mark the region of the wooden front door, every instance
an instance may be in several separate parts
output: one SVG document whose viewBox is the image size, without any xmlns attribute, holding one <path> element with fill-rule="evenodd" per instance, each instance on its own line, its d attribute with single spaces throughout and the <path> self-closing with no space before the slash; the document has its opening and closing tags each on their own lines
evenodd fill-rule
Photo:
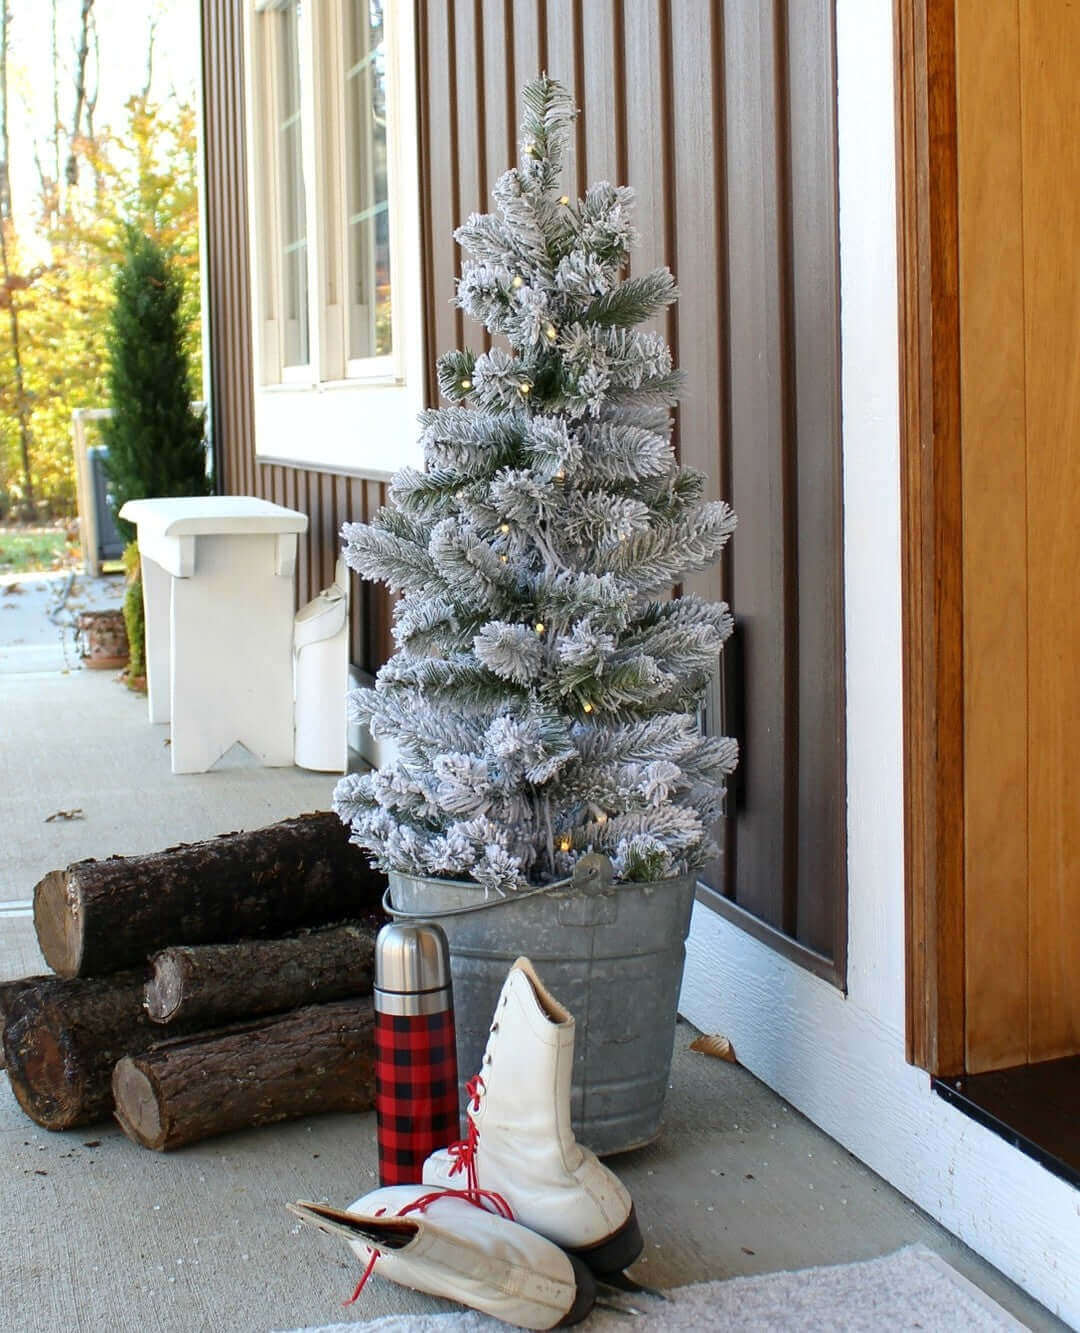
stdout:
<svg viewBox="0 0 1080 1333">
<path fill-rule="evenodd" d="M 1080 614 L 1080 226 L 1080 14 L 1063 0 L 1020 0 L 1015 6 L 970 0 L 905 0 L 901 10 L 904 248 L 906 255 L 906 581 L 908 702 L 909 1055 L 936 1073 L 978 1072 L 1080 1053 Z"/>
</svg>

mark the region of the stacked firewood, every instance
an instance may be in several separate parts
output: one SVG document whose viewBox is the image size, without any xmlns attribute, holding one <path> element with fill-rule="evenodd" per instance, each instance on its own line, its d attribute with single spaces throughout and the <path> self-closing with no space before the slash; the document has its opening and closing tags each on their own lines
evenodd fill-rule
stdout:
<svg viewBox="0 0 1080 1333">
<path fill-rule="evenodd" d="M 67 1130 L 114 1114 L 130 1139 L 166 1151 L 218 1133 L 321 1112 L 368 1110 L 374 1098 L 372 991 L 374 936 L 382 920 L 383 877 L 372 871 L 336 816 L 318 813 L 149 855 L 82 861 L 48 875 L 34 889 L 34 920 L 41 952 L 54 973 L 0 984 L 0 1025 L 3 1059 L 16 1099 L 32 1120 L 48 1129 Z"/>
</svg>

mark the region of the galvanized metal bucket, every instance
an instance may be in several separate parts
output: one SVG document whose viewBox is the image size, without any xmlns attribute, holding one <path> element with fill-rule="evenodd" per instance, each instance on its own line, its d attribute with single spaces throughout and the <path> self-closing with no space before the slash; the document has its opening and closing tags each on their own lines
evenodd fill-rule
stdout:
<svg viewBox="0 0 1080 1333">
<path fill-rule="evenodd" d="M 462 1083 L 479 1070 L 495 1005 L 511 965 L 521 954 L 530 957 L 547 988 L 575 1017 L 575 1052 L 571 1100 L 572 1123 L 577 1139 L 601 1156 L 640 1147 L 658 1137 L 671 1063 L 677 1007 L 695 886 L 694 876 L 643 884 L 624 884 L 597 894 L 572 886 L 502 898 L 487 896 L 478 884 L 417 877 L 391 872 L 388 906 L 397 915 L 438 921 L 449 941 L 457 1036 L 458 1068 Z"/>
</svg>

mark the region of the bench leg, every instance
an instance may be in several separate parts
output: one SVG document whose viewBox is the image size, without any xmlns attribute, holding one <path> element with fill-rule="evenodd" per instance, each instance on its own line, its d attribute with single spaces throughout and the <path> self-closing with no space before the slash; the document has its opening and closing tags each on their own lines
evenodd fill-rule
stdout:
<svg viewBox="0 0 1080 1333">
<path fill-rule="evenodd" d="M 172 609 L 172 770 L 177 773 L 206 771 L 238 741 L 265 766 L 289 766 L 293 761 L 292 635 L 295 602 L 292 578 L 276 574 L 276 538 L 271 534 L 198 537 L 194 577 L 173 580 Z"/>
</svg>

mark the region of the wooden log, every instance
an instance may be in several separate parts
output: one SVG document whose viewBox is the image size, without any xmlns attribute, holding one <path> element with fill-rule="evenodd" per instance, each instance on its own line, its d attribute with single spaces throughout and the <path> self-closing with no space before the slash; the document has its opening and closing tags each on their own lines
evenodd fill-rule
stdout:
<svg viewBox="0 0 1080 1333">
<path fill-rule="evenodd" d="M 8 1015 L 16 999 L 25 992 L 40 987 L 41 983 L 59 980 L 49 976 L 33 976 L 0 983 L 0 1069 L 4 1068 L 5 1062 L 3 1051 L 3 1032 L 6 1025 Z"/>
<path fill-rule="evenodd" d="M 215 943 L 246 937 L 281 935 L 298 927 L 377 915 L 385 878 L 369 868 L 365 854 L 349 842 L 347 829 L 333 813 L 313 813 L 257 830 L 231 834 L 146 855 L 81 861 L 46 876 L 34 889 L 34 919 L 41 951 L 51 967 L 63 977 L 103 975 L 143 963 L 149 954 L 172 945 Z"/>
<path fill-rule="evenodd" d="M 270 940 L 247 940 L 229 944 L 173 947 L 159 952 L 150 960 L 154 973 L 145 985 L 145 1009 L 155 1023 L 169 1023 L 178 1016 L 201 1020 L 205 1027 L 353 996 L 372 994 L 375 929 L 361 924 L 346 923 Z"/>
<path fill-rule="evenodd" d="M 368 1111 L 374 1104 L 374 1052 L 373 1013 L 370 999 L 354 999 L 307 1007 L 285 1015 L 202 1035 L 166 1041 L 118 1061 L 112 1078 L 117 1119 L 126 1134 L 138 1144 L 164 1152 L 219 1134 L 317 1113 Z"/>
<path fill-rule="evenodd" d="M 11 1086 L 22 1109 L 38 1124 L 50 1130 L 63 1130 L 106 1118 L 113 1111 L 111 1080 L 114 1064 L 124 1055 L 145 1049 L 161 1031 L 151 1023 L 142 1006 L 144 978 L 141 968 L 102 978 L 63 980 L 46 976 L 23 990 L 11 1003 L 3 1034 L 3 1051 Z"/>
</svg>

